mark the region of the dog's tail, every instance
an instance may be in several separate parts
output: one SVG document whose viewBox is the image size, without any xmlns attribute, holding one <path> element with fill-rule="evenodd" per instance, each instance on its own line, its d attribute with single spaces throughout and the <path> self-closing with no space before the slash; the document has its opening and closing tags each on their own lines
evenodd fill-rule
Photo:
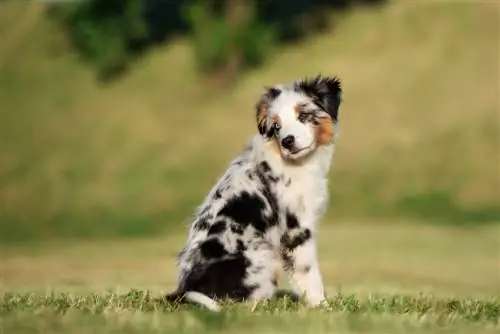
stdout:
<svg viewBox="0 0 500 334">
<path fill-rule="evenodd" d="M 181 302 L 179 303 L 190 302 L 199 304 L 214 312 L 220 312 L 221 309 L 219 304 L 214 300 L 206 295 L 200 292 L 192 291 L 187 291 L 183 292 L 174 292 L 166 296 L 165 296 L 164 300 L 171 302 Z"/>
<path fill-rule="evenodd" d="M 216 301 L 202 293 L 194 291 L 188 291 L 184 293 L 184 298 L 189 301 L 200 304 L 204 306 L 210 310 L 216 312 L 220 312 L 220 307 L 218 303 Z"/>
</svg>

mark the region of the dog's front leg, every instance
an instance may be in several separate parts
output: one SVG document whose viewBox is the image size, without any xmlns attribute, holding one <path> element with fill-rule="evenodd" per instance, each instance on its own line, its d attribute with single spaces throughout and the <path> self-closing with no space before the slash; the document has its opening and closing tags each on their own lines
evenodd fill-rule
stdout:
<svg viewBox="0 0 500 334">
<path fill-rule="evenodd" d="M 305 295 L 307 302 L 310 307 L 315 307 L 326 303 L 323 282 L 319 267 L 317 256 L 317 251 L 316 240 L 313 232 L 310 229 L 304 228 L 291 231 L 282 237 L 282 246 L 283 258 L 285 265 L 285 269 L 288 271 L 294 291 L 297 295 Z"/>
</svg>

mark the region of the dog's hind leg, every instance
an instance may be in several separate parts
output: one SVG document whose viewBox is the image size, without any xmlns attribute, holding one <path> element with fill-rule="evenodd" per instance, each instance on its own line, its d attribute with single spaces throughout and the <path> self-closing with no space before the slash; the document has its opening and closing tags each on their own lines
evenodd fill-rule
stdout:
<svg viewBox="0 0 500 334">
<path fill-rule="evenodd" d="M 256 302 L 272 298 L 276 290 L 279 276 L 279 272 L 276 267 L 276 264 L 279 260 L 273 248 L 266 242 L 259 241 L 248 248 L 245 252 L 245 256 L 249 260 L 250 264 L 247 270 L 247 274 L 244 284 L 252 288 L 252 293 L 250 294 L 249 299 Z"/>
</svg>

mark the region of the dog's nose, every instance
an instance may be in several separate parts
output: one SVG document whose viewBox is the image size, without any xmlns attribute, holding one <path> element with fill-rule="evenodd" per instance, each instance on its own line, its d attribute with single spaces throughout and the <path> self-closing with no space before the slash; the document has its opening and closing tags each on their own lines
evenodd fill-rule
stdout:
<svg viewBox="0 0 500 334">
<path fill-rule="evenodd" d="M 289 149 L 293 147 L 295 140 L 294 136 L 290 135 L 289 135 L 282 139 L 282 146 L 287 149 Z"/>
</svg>

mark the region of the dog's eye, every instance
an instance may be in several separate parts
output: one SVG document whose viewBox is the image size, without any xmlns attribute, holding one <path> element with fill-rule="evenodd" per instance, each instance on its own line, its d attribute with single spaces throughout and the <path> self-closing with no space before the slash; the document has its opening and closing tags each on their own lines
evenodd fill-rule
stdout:
<svg viewBox="0 0 500 334">
<path fill-rule="evenodd" d="M 300 113 L 298 117 L 298 120 L 303 123 L 308 119 L 308 115 L 305 113 Z"/>
<path fill-rule="evenodd" d="M 274 123 L 274 129 L 275 131 L 279 131 L 281 129 L 281 125 L 278 123 Z"/>
</svg>

